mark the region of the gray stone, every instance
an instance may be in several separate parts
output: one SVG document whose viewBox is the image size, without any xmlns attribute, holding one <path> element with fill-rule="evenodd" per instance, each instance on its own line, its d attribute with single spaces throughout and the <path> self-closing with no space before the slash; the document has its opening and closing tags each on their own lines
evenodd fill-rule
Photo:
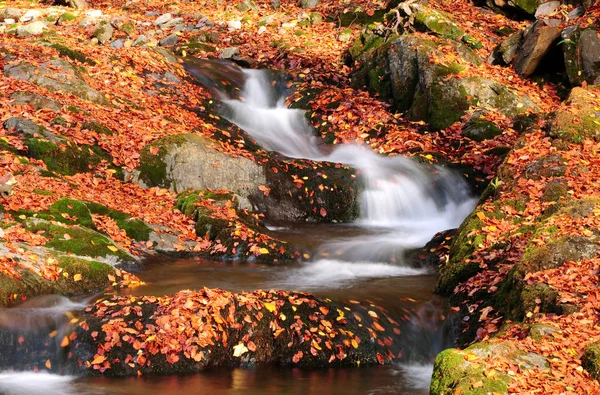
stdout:
<svg viewBox="0 0 600 395">
<path fill-rule="evenodd" d="M 178 25 L 186 23 L 185 22 L 185 20 L 183 18 L 179 17 L 178 18 L 174 18 L 170 20 L 165 23 L 160 25 L 160 28 L 164 30 L 166 30 L 174 27 Z"/>
<path fill-rule="evenodd" d="M 244 1 L 238 4 L 237 4 L 236 8 L 240 11 L 243 12 L 247 12 L 253 10 L 257 10 L 258 8 L 255 3 L 251 0 L 244 0 Z"/>
<path fill-rule="evenodd" d="M 219 57 L 223 59 L 230 59 L 240 54 L 239 48 L 237 47 L 227 47 L 229 48 L 225 48 L 220 51 Z"/>
<path fill-rule="evenodd" d="M 121 39 L 119 39 L 112 42 L 111 41 L 110 47 L 115 48 L 120 48 L 124 47 L 124 41 Z"/>
<path fill-rule="evenodd" d="M 316 8 L 320 1 L 318 0 L 301 0 L 299 1 L 299 5 L 301 8 L 308 9 Z"/>
<path fill-rule="evenodd" d="M 472 140 L 479 142 L 492 139 L 497 136 L 502 134 L 502 130 L 497 127 L 494 123 L 486 120 L 482 118 L 477 115 L 473 115 L 470 119 L 466 121 L 462 131 L 462 135 Z"/>
<path fill-rule="evenodd" d="M 17 36 L 22 37 L 27 37 L 41 34 L 48 29 L 46 21 L 35 21 L 26 25 L 22 25 L 17 27 L 16 32 Z"/>
<path fill-rule="evenodd" d="M 600 83 L 600 39 L 598 36 L 598 31 L 593 29 L 587 29 L 581 32 L 579 41 L 582 67 L 587 81 L 594 84 Z"/>
<path fill-rule="evenodd" d="M 585 11 L 585 8 L 580 6 L 580 7 L 575 8 L 569 12 L 567 16 L 569 20 L 572 20 L 580 17 L 584 15 Z"/>
<path fill-rule="evenodd" d="M 112 38 L 114 33 L 114 29 L 110 23 L 106 21 L 101 21 L 96 28 L 95 32 L 93 33 L 93 37 L 98 39 L 98 42 L 102 44 L 108 41 Z"/>
<path fill-rule="evenodd" d="M 22 62 L 17 64 L 7 64 L 4 68 L 4 76 L 13 78 L 30 82 L 54 92 L 63 92 L 68 94 L 72 94 L 82 99 L 91 101 L 100 104 L 107 105 L 108 101 L 104 95 L 90 87 L 85 81 L 77 69 L 72 66 L 69 62 L 61 59 L 54 59 L 42 64 L 38 67 L 26 62 Z"/>
<path fill-rule="evenodd" d="M 135 46 L 142 46 L 147 44 L 148 42 L 148 41 L 145 35 L 141 35 L 135 39 L 132 45 Z"/>
<path fill-rule="evenodd" d="M 519 31 L 512 34 L 505 40 L 501 43 L 499 47 L 498 52 L 501 56 L 504 63 L 508 65 L 516 58 L 519 49 L 523 38 L 523 31 Z"/>
<path fill-rule="evenodd" d="M 170 34 L 159 41 L 159 45 L 165 47 L 171 46 L 175 45 L 178 41 L 178 36 L 175 34 Z"/>
<path fill-rule="evenodd" d="M 518 74 L 522 76 L 529 76 L 533 74 L 543 57 L 549 50 L 551 46 L 560 35 L 562 29 L 558 27 L 547 26 L 543 21 L 539 20 L 528 27 L 524 34 L 523 42 L 514 61 L 514 67 Z"/>
<path fill-rule="evenodd" d="M 14 100 L 13 104 L 18 105 L 30 105 L 37 110 L 44 109 L 49 109 L 55 112 L 60 112 L 62 108 L 62 104 L 54 100 L 41 95 L 25 91 L 18 91 L 13 93 L 10 97 Z"/>
<path fill-rule="evenodd" d="M 235 20 L 231 20 L 227 22 L 228 29 L 231 31 L 233 31 L 241 29 L 242 25 L 241 21 Z"/>
<path fill-rule="evenodd" d="M 3 124 L 5 129 L 11 131 L 25 135 L 27 137 L 32 137 L 43 138 L 51 142 L 58 143 L 65 141 L 54 134 L 50 132 L 45 128 L 28 119 L 23 118 L 19 117 L 12 117 L 7 120 Z"/>
<path fill-rule="evenodd" d="M 534 16 L 539 19 L 552 14 L 556 12 L 559 8 L 562 2 L 558 1 L 549 1 L 545 3 L 543 3 L 539 6 L 535 12 Z"/>
<path fill-rule="evenodd" d="M 33 9 L 28 11 L 23 15 L 19 18 L 19 22 L 24 23 L 28 22 L 33 21 L 41 17 L 41 12 L 37 10 Z"/>
<path fill-rule="evenodd" d="M 7 7 L 0 16 L 0 19 L 4 20 L 9 19 L 18 20 L 23 14 L 23 13 L 20 9 L 12 7 Z"/>
<path fill-rule="evenodd" d="M 173 18 L 171 14 L 170 13 L 166 13 L 157 18 L 154 22 L 155 27 L 156 26 L 159 26 L 168 22 Z"/>
<path fill-rule="evenodd" d="M 74 8 L 83 10 L 88 8 L 88 3 L 85 1 L 87 0 L 68 0 L 66 1 L 68 5 Z"/>
</svg>

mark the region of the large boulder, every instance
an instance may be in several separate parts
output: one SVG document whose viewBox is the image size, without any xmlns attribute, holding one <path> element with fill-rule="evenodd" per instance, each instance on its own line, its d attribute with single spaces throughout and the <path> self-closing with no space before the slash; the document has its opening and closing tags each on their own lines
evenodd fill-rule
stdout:
<svg viewBox="0 0 600 395">
<path fill-rule="evenodd" d="M 333 221 L 346 222 L 355 219 L 358 215 L 358 197 L 359 189 L 354 170 L 340 165 L 326 162 L 321 163 L 304 160 L 289 160 L 277 159 L 269 156 L 260 164 L 244 157 L 234 157 L 218 150 L 218 144 L 206 138 L 191 134 L 166 137 L 155 141 L 141 151 L 140 165 L 134 174 L 134 180 L 143 186 L 159 186 L 176 191 L 210 189 L 231 191 L 236 194 L 241 208 L 253 209 L 263 213 L 271 220 L 304 221 Z"/>
<path fill-rule="evenodd" d="M 54 92 L 61 92 L 74 95 L 82 99 L 90 101 L 99 104 L 107 105 L 109 102 L 103 94 L 92 88 L 86 83 L 81 73 L 67 61 L 60 59 L 53 59 L 38 66 L 25 62 L 13 63 L 9 63 L 4 66 L 4 76 L 13 78 L 30 82 Z"/>
<path fill-rule="evenodd" d="M 552 46 L 557 40 L 561 33 L 562 28 L 555 26 L 547 25 L 546 21 L 538 20 L 527 28 L 524 33 L 522 43 L 514 61 L 515 70 L 522 76 L 529 76 L 534 72 L 544 56 L 548 53 Z"/>
<path fill-rule="evenodd" d="M 171 296 L 159 297 L 133 297 L 129 296 L 100 300 L 86 312 L 83 322 L 77 327 L 74 356 L 84 371 L 91 373 L 118 376 L 145 374 L 168 374 L 200 371 L 214 366 L 251 366 L 264 363 L 310 367 L 352 366 L 359 364 L 381 364 L 393 361 L 401 349 L 396 333 L 400 331 L 399 324 L 377 308 L 359 305 L 346 306 L 327 300 L 318 299 L 309 294 L 280 291 L 262 291 L 233 293 L 216 289 L 205 289 L 198 291 L 185 290 Z"/>
<path fill-rule="evenodd" d="M 596 84 L 600 83 L 600 41 L 598 29 L 593 27 L 581 28 L 576 25 L 564 29 L 561 34 L 563 42 L 563 49 L 565 65 L 568 77 L 572 85 L 579 85 L 585 81 L 591 84 Z"/>
<path fill-rule="evenodd" d="M 443 59 L 444 56 L 439 44 L 432 40 L 411 35 L 403 35 L 390 42 L 373 44 L 367 40 L 363 42 L 367 50 L 357 54 L 357 58 L 362 61 L 362 65 L 353 76 L 355 85 L 366 86 L 386 100 L 391 101 L 397 111 L 404 111 L 409 119 L 427 121 L 434 129 L 442 129 L 460 120 L 470 106 L 483 104 L 496 109 L 503 114 L 511 117 L 528 111 L 537 111 L 538 107 L 526 96 L 522 96 L 512 89 L 491 79 L 475 76 L 461 75 L 463 68 L 458 62 L 444 63 L 432 63 L 429 58 L 433 54 Z M 463 44 L 448 40 L 447 45 L 467 62 L 475 65 L 479 64 L 479 58 L 467 47 Z"/>
</svg>

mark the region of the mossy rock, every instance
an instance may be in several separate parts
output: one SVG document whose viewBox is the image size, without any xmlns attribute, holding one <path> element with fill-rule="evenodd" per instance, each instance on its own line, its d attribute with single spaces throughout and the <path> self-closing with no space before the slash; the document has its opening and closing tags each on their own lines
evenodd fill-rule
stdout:
<svg viewBox="0 0 600 395">
<path fill-rule="evenodd" d="M 562 198 L 568 197 L 569 186 L 567 180 L 563 178 L 559 178 L 548 182 L 544 188 L 543 193 L 541 200 L 544 202 L 558 202 Z"/>
<path fill-rule="evenodd" d="M 547 324 L 537 323 L 530 326 L 529 329 L 528 336 L 538 342 L 547 341 L 546 339 L 554 337 L 552 335 L 560 330 L 554 326 Z"/>
<path fill-rule="evenodd" d="M 477 210 L 467 217 L 459 228 L 450 248 L 450 257 L 447 263 L 440 267 L 440 273 L 436 285 L 435 292 L 441 294 L 451 294 L 456 286 L 462 282 L 467 280 L 481 270 L 478 263 L 469 261 L 469 259 L 479 244 L 483 241 L 484 235 L 476 235 L 475 231 L 480 230 L 483 226 L 483 224 L 477 215 Z"/>
<path fill-rule="evenodd" d="M 421 7 L 421 10 L 414 14 L 415 26 L 418 30 L 435 33 L 441 37 L 458 41 L 465 35 L 465 31 L 456 24 L 449 15 L 443 12 L 428 8 Z"/>
<path fill-rule="evenodd" d="M 462 135 L 472 140 L 479 142 L 492 139 L 497 136 L 502 135 L 502 130 L 496 126 L 493 122 L 474 116 L 466 122 L 464 126 L 462 131 Z"/>
<path fill-rule="evenodd" d="M 87 64 L 91 66 L 96 66 L 97 62 L 90 58 L 82 52 L 72 49 L 62 44 L 57 43 L 50 45 L 50 47 L 56 49 L 60 56 L 66 57 L 70 59 L 78 61 L 78 62 Z"/>
<path fill-rule="evenodd" d="M 584 354 L 582 358 L 582 365 L 590 374 L 594 379 L 600 381 L 600 343 L 593 343 L 585 348 Z"/>
<path fill-rule="evenodd" d="M 476 363 L 468 362 L 465 353 L 456 349 L 448 349 L 439 353 L 435 360 L 430 390 L 430 395 L 451 395 L 457 393 L 473 395 L 486 395 L 490 393 L 507 393 L 510 382 L 511 381 L 508 375 L 499 372 L 491 378 L 484 374 L 484 366 Z"/>
<path fill-rule="evenodd" d="M 534 273 L 543 270 L 554 269 L 562 266 L 565 262 L 591 258 L 597 255 L 598 247 L 597 243 L 593 240 L 583 236 L 566 236 L 557 240 L 553 240 L 541 246 L 531 243 L 527 247 L 521 259 L 522 269 L 527 273 Z"/>
<path fill-rule="evenodd" d="M 91 121 L 85 122 L 81 125 L 81 129 L 83 130 L 87 130 L 96 132 L 99 134 L 109 135 L 113 135 L 115 132 L 111 129 L 102 124 L 101 123 L 94 120 L 89 120 Z"/>
<path fill-rule="evenodd" d="M 548 178 L 564 176 L 567 170 L 567 160 L 562 155 L 553 153 L 545 156 L 533 161 L 528 164 L 523 175 L 526 178 L 537 180 L 541 179 L 543 177 Z"/>
<path fill-rule="evenodd" d="M 600 142 L 600 112 L 596 110 L 599 101 L 600 91 L 600 85 L 593 85 L 586 88 L 576 87 L 572 90 L 566 102 L 561 105 L 550 119 L 549 126 L 549 131 L 551 136 L 565 140 L 571 143 L 579 143 L 585 138 L 590 138 Z"/>
<path fill-rule="evenodd" d="M 15 279 L 4 274 L 0 274 L 0 307 L 4 307 L 21 302 L 22 297 L 29 298 L 40 295 L 58 294 L 68 296 L 86 295 L 100 290 L 110 285 L 109 275 L 114 273 L 114 268 L 108 264 L 97 261 L 85 259 L 81 257 L 63 255 L 59 253 L 52 253 L 51 256 L 57 261 L 57 265 L 70 275 L 67 276 L 61 274 L 57 280 L 50 281 L 26 269 L 17 269 L 21 279 Z M 74 274 L 81 274 L 81 280 L 75 281 Z"/>
<path fill-rule="evenodd" d="M 80 226 L 72 226 L 68 227 L 57 222 L 50 222 L 46 220 L 37 218 L 27 218 L 23 223 L 26 229 L 32 232 L 39 232 L 50 240 L 44 245 L 56 250 L 81 256 L 85 256 L 93 258 L 115 259 L 128 262 L 134 260 L 132 256 L 117 246 L 109 239 L 105 236 L 91 229 Z"/>
</svg>

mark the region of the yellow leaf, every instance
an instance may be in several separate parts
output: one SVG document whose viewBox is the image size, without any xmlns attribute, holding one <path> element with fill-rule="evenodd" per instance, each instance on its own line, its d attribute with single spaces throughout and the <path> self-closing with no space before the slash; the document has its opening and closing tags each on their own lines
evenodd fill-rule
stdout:
<svg viewBox="0 0 600 395">
<path fill-rule="evenodd" d="M 276 304 L 273 302 L 269 302 L 271 303 L 264 303 L 265 308 L 271 312 L 274 312 L 276 309 Z"/>
<path fill-rule="evenodd" d="M 264 248 L 260 248 L 260 250 L 259 250 L 261 254 L 269 254 L 269 250 L 268 249 L 263 247 Z"/>
<path fill-rule="evenodd" d="M 247 347 L 241 342 L 239 344 L 233 347 L 234 351 L 233 356 L 236 357 L 241 357 L 241 356 L 249 351 Z"/>
<path fill-rule="evenodd" d="M 48 359 L 45 363 L 45 366 L 47 369 L 51 369 L 51 361 L 49 360 Z"/>
<path fill-rule="evenodd" d="M 477 214 L 476 214 L 479 219 L 481 220 L 485 220 L 486 218 L 485 214 L 482 212 L 477 212 Z"/>
<path fill-rule="evenodd" d="M 91 363 L 93 365 L 100 364 L 104 362 L 106 360 L 105 356 L 96 355 Z"/>
<path fill-rule="evenodd" d="M 118 248 L 114 246 L 110 245 L 106 247 L 108 248 L 108 249 L 114 252 L 117 252 L 118 250 Z"/>
<path fill-rule="evenodd" d="M 66 336 L 64 336 L 61 343 L 61 347 L 63 347 L 63 348 L 68 346 L 70 342 L 68 337 Z"/>
<path fill-rule="evenodd" d="M 73 276 L 73 280 L 76 282 L 81 281 L 82 279 L 82 275 L 80 274 L 76 274 Z"/>
</svg>

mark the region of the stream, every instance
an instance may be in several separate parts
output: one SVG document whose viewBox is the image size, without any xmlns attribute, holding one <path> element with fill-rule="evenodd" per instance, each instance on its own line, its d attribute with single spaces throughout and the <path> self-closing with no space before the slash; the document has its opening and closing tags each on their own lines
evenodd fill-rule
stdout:
<svg viewBox="0 0 600 395">
<path fill-rule="evenodd" d="M 254 368 L 214 369 L 194 375 L 182 376 L 126 378 L 76 377 L 27 372 L 0 372 L 0 394 L 14 395 L 37 394 L 133 394 L 155 395 L 183 393 L 234 394 L 427 394 L 435 354 L 454 344 L 450 326 L 445 321 L 445 301 L 432 294 L 436 276 L 429 268 L 416 267 L 405 258 L 408 251 L 424 246 L 437 232 L 457 227 L 472 210 L 475 203 L 464 180 L 446 169 L 422 165 L 401 156 L 383 157 L 360 145 L 340 145 L 324 153 L 302 111 L 288 109 L 285 105 L 286 91 L 276 89 L 271 72 L 260 70 L 238 70 L 233 81 L 245 81 L 238 98 L 221 94 L 223 115 L 246 131 L 265 149 L 290 157 L 342 163 L 360 169 L 364 190 L 361 196 L 361 217 L 353 224 L 278 224 L 269 227 L 273 236 L 312 250 L 313 261 L 300 264 L 259 265 L 245 262 L 229 263 L 200 259 L 167 260 L 159 258 L 147 261 L 138 276 L 148 284 L 138 288 L 119 290 L 121 294 L 161 296 L 185 289 L 220 288 L 232 291 L 252 291 L 258 289 L 280 289 L 306 291 L 337 301 L 355 300 L 376 304 L 386 309 L 391 317 L 401 322 L 402 358 L 395 365 L 315 370 L 262 366 Z M 13 330 L 49 332 L 68 320 L 71 311 L 80 311 L 89 300 L 72 301 L 51 295 L 17 308 L 0 311 L 0 327 L 13 326 Z M 185 68 L 200 81 L 210 81 L 217 68 L 219 79 L 229 70 L 213 63 L 189 63 Z"/>
</svg>

